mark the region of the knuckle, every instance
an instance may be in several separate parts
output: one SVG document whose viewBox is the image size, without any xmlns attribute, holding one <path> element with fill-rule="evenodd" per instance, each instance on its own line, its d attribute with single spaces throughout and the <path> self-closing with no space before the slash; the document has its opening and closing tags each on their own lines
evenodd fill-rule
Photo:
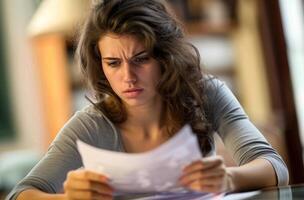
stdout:
<svg viewBox="0 0 304 200">
<path fill-rule="evenodd" d="M 220 168 L 219 170 L 219 174 L 222 175 L 226 174 L 226 169 L 224 168 Z"/>
<path fill-rule="evenodd" d="M 204 172 L 201 170 L 197 172 L 198 176 L 201 177 L 204 175 Z"/>
<path fill-rule="evenodd" d="M 205 183 L 201 182 L 199 184 L 199 189 L 201 192 L 204 188 L 204 184 Z"/>
<path fill-rule="evenodd" d="M 224 162 L 222 158 L 221 159 L 217 161 L 217 165 L 220 167 L 224 167 Z"/>
<path fill-rule="evenodd" d="M 222 184 L 218 184 L 216 187 L 217 192 L 221 192 L 223 188 L 223 185 Z"/>
<path fill-rule="evenodd" d="M 211 185 L 213 186 L 209 187 L 210 192 L 215 193 L 219 192 L 218 191 L 218 185 Z"/>
<path fill-rule="evenodd" d="M 222 174 L 218 177 L 219 181 L 223 181 L 225 178 L 225 174 Z"/>
<path fill-rule="evenodd" d="M 91 191 L 87 192 L 86 192 L 84 196 L 84 197 L 88 199 L 92 199 L 93 197 L 93 195 Z"/>
<path fill-rule="evenodd" d="M 224 160 L 222 156 L 219 156 L 218 159 L 222 164 L 224 161 Z"/>
<path fill-rule="evenodd" d="M 71 178 L 73 175 L 73 171 L 69 171 L 67 174 L 67 178 Z"/>
<path fill-rule="evenodd" d="M 73 194 L 70 192 L 66 192 L 65 195 L 67 198 L 68 199 L 73 199 Z"/>
<path fill-rule="evenodd" d="M 93 187 L 93 183 L 89 181 L 86 182 L 86 187 L 89 189 Z"/>
<path fill-rule="evenodd" d="M 87 189 L 90 188 L 92 183 L 89 181 L 83 181 L 83 184 Z"/>
<path fill-rule="evenodd" d="M 68 182 L 66 180 L 63 184 L 64 191 L 65 190 L 68 188 Z"/>
<path fill-rule="evenodd" d="M 201 160 L 197 163 L 198 166 L 203 167 L 204 166 L 204 162 L 205 161 Z"/>
<path fill-rule="evenodd" d="M 220 183 L 224 181 L 225 179 L 225 177 L 221 175 L 215 177 L 215 181 L 216 183 Z"/>
<path fill-rule="evenodd" d="M 88 178 L 90 174 L 88 171 L 84 171 L 83 174 L 84 178 Z"/>
</svg>

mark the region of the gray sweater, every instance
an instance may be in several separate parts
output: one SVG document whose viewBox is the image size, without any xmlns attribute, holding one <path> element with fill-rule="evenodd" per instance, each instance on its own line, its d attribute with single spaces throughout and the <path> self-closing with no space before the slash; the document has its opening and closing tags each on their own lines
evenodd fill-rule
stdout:
<svg viewBox="0 0 304 200">
<path fill-rule="evenodd" d="M 121 136 L 117 127 L 97 109 L 93 106 L 89 106 L 75 113 L 75 115 L 66 123 L 52 143 L 44 157 L 40 161 L 22 181 L 17 184 L 7 197 L 7 199 L 15 199 L 21 191 L 32 188 L 35 188 L 48 193 L 58 193 L 63 191 L 63 184 L 69 171 L 82 167 L 82 161 L 76 147 L 76 140 L 79 139 L 87 143 L 100 148 L 115 151 L 124 151 Z M 278 185 L 283 185 L 288 184 L 288 170 L 283 160 L 269 144 L 260 132 L 250 121 L 237 100 L 225 84 L 217 79 L 213 78 L 207 80 L 207 88 L 206 93 L 208 101 L 208 120 L 212 125 L 214 132 L 218 133 L 224 143 L 227 150 L 231 154 L 238 165 L 242 165 L 251 161 L 257 158 L 263 158 L 269 161 L 272 165 L 276 173 Z M 214 141 L 212 141 L 212 150 L 214 153 L 215 146 Z"/>
</svg>

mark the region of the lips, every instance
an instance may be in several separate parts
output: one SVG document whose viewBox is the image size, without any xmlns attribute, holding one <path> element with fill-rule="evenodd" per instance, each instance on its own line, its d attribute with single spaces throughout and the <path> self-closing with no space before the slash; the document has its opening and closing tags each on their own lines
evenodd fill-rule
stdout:
<svg viewBox="0 0 304 200">
<path fill-rule="evenodd" d="M 123 95 L 124 93 L 125 97 L 130 98 L 135 98 L 140 95 L 143 91 L 143 89 L 141 88 L 131 88 L 133 89 L 128 89 L 124 91 L 123 90 Z"/>
</svg>

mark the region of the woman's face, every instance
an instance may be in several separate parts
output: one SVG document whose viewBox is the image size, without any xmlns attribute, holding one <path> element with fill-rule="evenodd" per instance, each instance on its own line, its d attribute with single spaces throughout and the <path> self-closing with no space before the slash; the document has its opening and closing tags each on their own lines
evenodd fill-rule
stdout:
<svg viewBox="0 0 304 200">
<path fill-rule="evenodd" d="M 136 106 L 149 105 L 153 106 L 161 100 L 160 96 L 156 90 L 156 86 L 160 78 L 160 68 L 159 64 L 149 53 L 145 48 L 142 42 L 132 35 L 124 35 L 108 34 L 100 38 L 98 45 L 101 55 L 102 68 L 106 77 L 115 93 L 119 96 L 127 107 L 132 107 Z"/>
</svg>

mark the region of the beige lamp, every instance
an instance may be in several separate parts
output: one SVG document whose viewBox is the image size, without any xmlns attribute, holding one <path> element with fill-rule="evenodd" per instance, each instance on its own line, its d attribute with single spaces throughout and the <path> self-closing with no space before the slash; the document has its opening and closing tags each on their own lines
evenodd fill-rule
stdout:
<svg viewBox="0 0 304 200">
<path fill-rule="evenodd" d="M 87 14 L 90 4 L 90 0 L 45 0 L 41 2 L 39 7 L 35 13 L 28 27 L 29 36 L 33 37 L 44 34 L 48 34 L 53 33 L 57 34 L 60 33 L 69 36 L 74 32 L 77 25 L 82 22 Z"/>
<path fill-rule="evenodd" d="M 28 29 L 29 36 L 33 47 L 33 53 L 37 68 L 41 84 L 41 92 L 45 114 L 45 123 L 48 131 L 45 142 L 45 147 L 47 147 L 70 116 L 72 112 L 72 98 L 70 86 L 66 44 L 67 40 L 75 31 L 77 24 L 81 23 L 87 13 L 90 4 L 90 0 L 43 0 L 29 24 Z"/>
</svg>

